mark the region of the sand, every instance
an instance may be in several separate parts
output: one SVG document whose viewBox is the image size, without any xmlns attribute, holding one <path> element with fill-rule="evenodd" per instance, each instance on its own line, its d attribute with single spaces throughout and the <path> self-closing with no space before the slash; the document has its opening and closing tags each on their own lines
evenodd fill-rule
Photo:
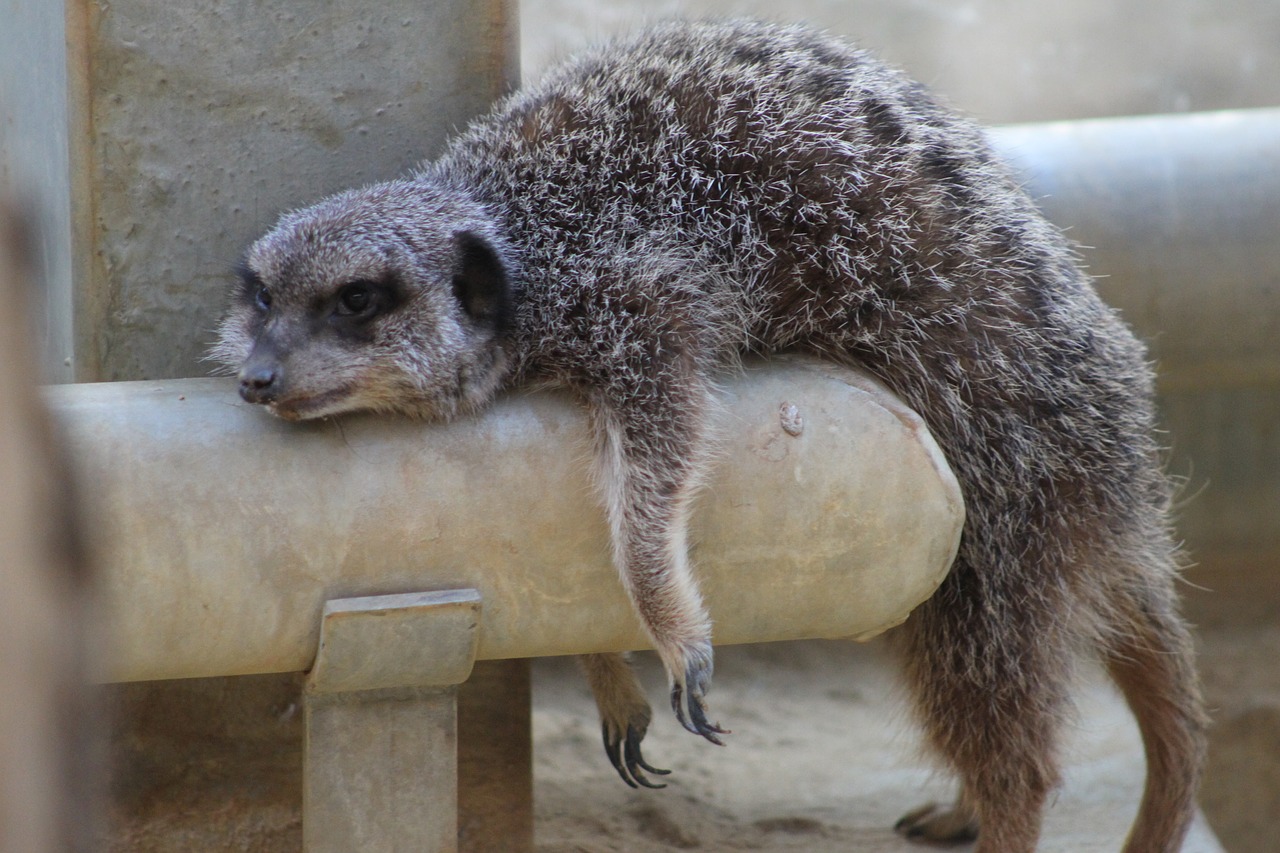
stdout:
<svg viewBox="0 0 1280 853">
<path fill-rule="evenodd" d="M 807 642 L 719 648 L 715 686 L 709 698 L 713 717 L 734 732 L 722 749 L 685 733 L 665 710 L 663 675 L 650 655 L 637 659 L 652 702 L 663 701 L 644 751 L 649 763 L 672 770 L 666 790 L 635 790 L 625 787 L 604 758 L 590 696 L 570 659 L 552 659 L 534 663 L 534 728 L 536 836 L 538 853 L 655 853 L 668 850 L 886 853 L 930 849 L 895 837 L 891 826 L 903 812 L 929 801 L 949 801 L 954 788 L 922 759 L 887 650 L 879 643 Z M 1140 798 L 1144 770 L 1137 732 L 1119 697 L 1098 676 L 1085 677 L 1070 735 L 1067 781 L 1050 806 L 1040 849 L 1046 853 L 1085 853 L 1119 850 Z M 1184 849 L 1188 853 L 1216 853 L 1221 850 L 1201 823 Z"/>
</svg>

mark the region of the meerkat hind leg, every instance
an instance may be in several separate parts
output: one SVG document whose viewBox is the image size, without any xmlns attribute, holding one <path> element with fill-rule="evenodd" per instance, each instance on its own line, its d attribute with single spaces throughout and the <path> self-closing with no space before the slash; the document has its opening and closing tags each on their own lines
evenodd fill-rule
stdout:
<svg viewBox="0 0 1280 853">
<path fill-rule="evenodd" d="M 578 661 L 596 701 L 600 713 L 604 746 L 610 761 L 624 782 L 632 787 L 662 788 L 666 785 L 651 782 L 644 774 L 668 775 L 671 771 L 650 766 L 643 757 L 640 746 L 651 720 L 651 710 L 633 670 L 623 654 L 592 654 L 579 656 Z"/>
<path fill-rule="evenodd" d="M 1029 614 L 1017 631 L 1010 628 L 1000 612 L 981 620 L 963 612 L 961 596 L 977 577 L 962 555 L 934 597 L 922 604 L 902 628 L 908 689 L 914 698 L 928 747 L 960 780 L 962 792 L 955 812 L 918 810 L 901 822 L 899 832 L 919 840 L 937 840 L 950 829 L 956 842 L 970 829 L 977 828 L 976 853 L 1031 853 L 1037 847 L 1044 804 L 1059 781 L 1058 744 L 1073 668 L 1071 635 L 1052 626 L 1051 615 L 1062 611 L 1056 603 Z"/>
</svg>

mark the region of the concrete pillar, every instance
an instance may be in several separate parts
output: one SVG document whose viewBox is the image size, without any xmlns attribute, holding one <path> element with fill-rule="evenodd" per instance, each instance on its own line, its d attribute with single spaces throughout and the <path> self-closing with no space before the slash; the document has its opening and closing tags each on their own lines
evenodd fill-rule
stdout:
<svg viewBox="0 0 1280 853">
<path fill-rule="evenodd" d="M 32 326 L 41 332 L 30 337 L 28 345 L 40 355 L 37 364 L 46 381 L 70 381 L 74 376 L 71 360 L 72 278 L 69 152 L 67 37 L 63 4 L 58 0 L 43 2 L 5 4 L 0 32 L 0 186 L 23 199 L 28 222 L 34 229 L 34 259 L 43 276 L 38 305 L 32 306 L 38 319 Z"/>
</svg>

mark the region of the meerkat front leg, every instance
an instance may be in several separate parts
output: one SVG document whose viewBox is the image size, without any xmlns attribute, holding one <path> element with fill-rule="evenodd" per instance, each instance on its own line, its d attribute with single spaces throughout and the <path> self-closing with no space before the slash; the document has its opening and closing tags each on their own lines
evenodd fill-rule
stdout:
<svg viewBox="0 0 1280 853">
<path fill-rule="evenodd" d="M 612 532 L 614 560 L 623 584 L 668 674 L 673 710 L 684 728 L 720 745 L 725 730 L 707 720 L 705 698 L 713 671 L 710 621 L 693 578 L 687 553 L 686 532 L 690 504 L 706 462 L 704 428 L 711 397 L 702 381 L 650 363 L 610 385 L 619 393 L 595 396 L 592 406 L 599 444 L 600 479 Z"/>
</svg>

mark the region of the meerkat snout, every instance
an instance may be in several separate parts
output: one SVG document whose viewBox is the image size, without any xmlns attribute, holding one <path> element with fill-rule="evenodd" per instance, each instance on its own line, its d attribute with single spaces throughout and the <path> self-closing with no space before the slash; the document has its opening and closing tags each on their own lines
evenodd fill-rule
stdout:
<svg viewBox="0 0 1280 853">
<path fill-rule="evenodd" d="M 279 365 L 273 362 L 249 360 L 239 372 L 239 395 L 247 402 L 255 404 L 266 404 L 272 402 L 276 395 L 277 382 L 281 372 Z"/>
</svg>

